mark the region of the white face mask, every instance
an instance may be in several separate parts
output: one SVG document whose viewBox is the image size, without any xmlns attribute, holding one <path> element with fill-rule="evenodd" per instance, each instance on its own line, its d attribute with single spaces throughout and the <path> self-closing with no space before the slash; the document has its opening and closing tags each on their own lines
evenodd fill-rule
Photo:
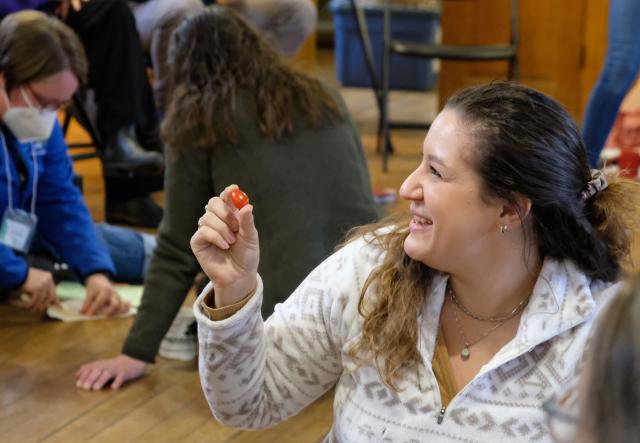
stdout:
<svg viewBox="0 0 640 443">
<path fill-rule="evenodd" d="M 3 91 L 4 98 L 8 108 L 5 113 L 2 119 L 9 129 L 14 135 L 20 143 L 27 143 L 37 141 L 43 141 L 49 139 L 57 116 L 57 110 L 41 109 L 34 107 L 22 88 L 20 88 L 20 92 L 27 103 L 29 107 L 12 107 L 5 91 Z"/>
</svg>

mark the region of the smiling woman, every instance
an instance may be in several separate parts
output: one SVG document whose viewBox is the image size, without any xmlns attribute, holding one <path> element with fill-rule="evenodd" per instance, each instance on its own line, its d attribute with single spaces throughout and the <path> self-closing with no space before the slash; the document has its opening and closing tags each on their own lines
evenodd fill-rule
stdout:
<svg viewBox="0 0 640 443">
<path fill-rule="evenodd" d="M 513 207 L 506 207 L 500 199 L 482 198 L 482 180 L 469 160 L 474 148 L 474 136 L 467 131 L 459 113 L 448 108 L 436 118 L 424 142 L 422 164 L 407 178 L 400 190 L 400 196 L 412 202 L 411 207 L 412 219 L 409 225 L 410 234 L 405 241 L 404 248 L 410 257 L 436 269 L 449 271 L 463 266 L 486 253 L 488 242 L 494 242 L 499 235 L 501 226 L 512 226 L 519 221 Z"/>
<path fill-rule="evenodd" d="M 508 343 L 518 334 L 525 310 L 517 308 L 527 304 L 549 276 L 544 271 L 553 262 L 571 264 L 583 275 L 596 281 L 615 281 L 620 270 L 620 263 L 628 257 L 630 241 L 625 227 L 636 223 L 631 202 L 638 201 L 638 184 L 609 177 L 609 185 L 599 171 L 589 170 L 584 147 L 574 123 L 563 109 L 551 99 L 531 89 L 504 83 L 496 83 L 488 86 L 464 90 L 453 96 L 425 138 L 422 163 L 404 182 L 400 194 L 411 202 L 412 217 L 409 226 L 393 221 L 391 234 L 377 235 L 377 240 L 394 253 L 387 254 L 384 264 L 369 277 L 369 283 L 380 279 L 382 301 L 368 303 L 370 312 L 365 315 L 364 336 L 356 349 L 368 349 L 386 360 L 384 374 L 387 382 L 392 383 L 395 371 L 408 366 L 406 361 L 420 361 L 416 345 L 417 327 L 405 319 L 418 315 L 432 279 L 443 273 L 448 276 L 446 296 L 440 315 L 439 339 L 446 347 L 457 385 L 464 386 Z M 377 332 L 385 325 L 395 324 L 395 333 L 387 335 Z"/>
<path fill-rule="evenodd" d="M 640 202 L 640 185 L 590 170 L 585 149 L 574 122 L 556 101 L 532 89 L 508 83 L 495 83 L 459 91 L 437 117 L 424 142 L 422 162 L 404 183 L 399 194 L 411 202 L 410 214 L 359 229 L 342 248 L 313 271 L 264 324 L 259 314 L 264 285 L 256 272 L 258 249 L 251 205 L 232 213 L 223 205 L 215 206 L 193 237 L 191 245 L 204 271 L 213 279 L 195 304 L 200 340 L 200 371 L 205 394 L 215 416 L 226 424 L 246 428 L 268 427 L 293 415 L 337 383 L 334 405 L 334 426 L 326 441 L 472 441 L 476 442 L 551 441 L 541 403 L 575 376 L 595 310 L 614 291 L 621 264 L 628 255 L 634 207 Z M 216 239 L 234 226 L 240 226 L 235 243 L 223 249 Z M 234 274 L 233 283 L 219 277 Z M 227 190 L 219 198 L 230 201 Z"/>
</svg>

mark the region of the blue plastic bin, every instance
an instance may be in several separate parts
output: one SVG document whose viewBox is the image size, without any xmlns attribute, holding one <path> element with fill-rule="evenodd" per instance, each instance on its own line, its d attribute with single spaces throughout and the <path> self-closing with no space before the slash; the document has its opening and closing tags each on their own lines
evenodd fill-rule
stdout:
<svg viewBox="0 0 640 443">
<path fill-rule="evenodd" d="M 332 0 L 330 7 L 334 20 L 334 35 L 337 78 L 345 86 L 372 87 L 358 33 L 356 19 L 347 0 Z M 434 10 L 395 7 L 391 8 L 391 30 L 392 38 L 410 42 L 433 43 L 440 18 L 440 10 Z M 431 60 L 394 56 L 390 60 L 390 88 L 400 90 L 426 90 L 434 87 L 438 76 L 433 72 Z M 383 45 L 383 11 L 381 7 L 370 6 L 364 8 L 378 78 L 381 80 L 381 69 Z"/>
</svg>

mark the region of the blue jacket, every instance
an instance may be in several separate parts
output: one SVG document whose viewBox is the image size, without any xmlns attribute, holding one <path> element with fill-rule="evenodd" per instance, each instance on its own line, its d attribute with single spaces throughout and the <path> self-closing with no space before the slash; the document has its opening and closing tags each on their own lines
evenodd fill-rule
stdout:
<svg viewBox="0 0 640 443">
<path fill-rule="evenodd" d="M 38 165 L 38 174 L 36 204 L 35 212 L 38 218 L 37 232 L 74 271 L 82 278 L 97 272 L 114 273 L 114 266 L 106 248 L 97 238 L 94 225 L 79 189 L 74 185 L 72 166 L 60 126 L 56 122 L 50 139 L 44 142 L 20 144 L 5 126 L 0 125 L 0 129 L 8 146 L 9 159 L 7 159 L 0 138 L 0 217 L 4 214 L 8 204 L 8 185 L 5 164 L 9 162 L 14 207 L 30 212 L 34 179 L 34 169 L 32 149 L 35 151 Z M 28 269 L 27 261 L 5 245 L 0 244 L 0 289 L 7 290 L 18 288 L 26 280 Z M 25 186 L 20 186 L 19 170 L 11 155 L 12 149 L 14 153 L 21 156 L 26 167 Z"/>
</svg>

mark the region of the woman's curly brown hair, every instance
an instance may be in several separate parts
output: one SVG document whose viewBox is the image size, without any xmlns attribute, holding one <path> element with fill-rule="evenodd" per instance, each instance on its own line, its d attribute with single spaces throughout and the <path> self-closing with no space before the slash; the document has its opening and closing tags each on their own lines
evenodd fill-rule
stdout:
<svg viewBox="0 0 640 443">
<path fill-rule="evenodd" d="M 172 69 L 170 77 L 172 93 L 162 128 L 163 139 L 178 154 L 194 148 L 210 149 L 221 143 L 238 144 L 238 129 L 235 123 L 235 114 L 239 100 L 247 99 L 254 109 L 260 132 L 265 138 L 276 141 L 291 134 L 294 128 L 294 117 L 300 113 L 307 126 L 318 127 L 327 119 L 337 121 L 342 119 L 343 115 L 335 101 L 320 82 L 294 69 L 263 41 L 257 33 L 241 18 L 228 8 L 213 6 L 186 20 L 174 33 L 169 50 Z"/>
</svg>

